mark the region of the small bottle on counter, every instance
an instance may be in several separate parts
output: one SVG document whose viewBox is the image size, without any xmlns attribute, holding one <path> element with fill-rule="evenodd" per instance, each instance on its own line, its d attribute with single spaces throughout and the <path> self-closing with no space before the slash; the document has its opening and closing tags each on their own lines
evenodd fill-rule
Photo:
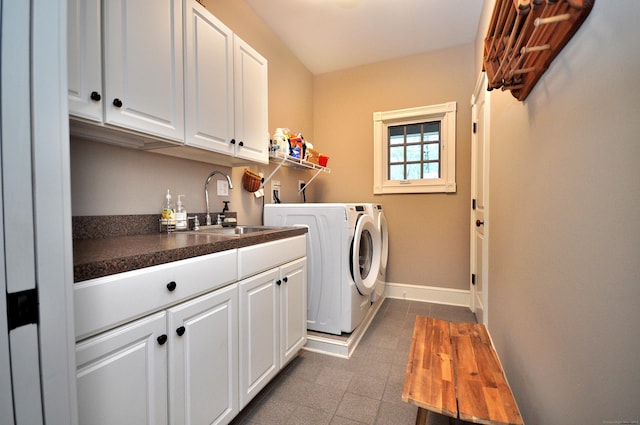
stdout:
<svg viewBox="0 0 640 425">
<path fill-rule="evenodd" d="M 175 210 L 171 201 L 172 198 L 169 189 L 167 189 L 167 193 L 165 197 L 165 202 L 161 212 L 161 225 L 166 225 L 169 232 L 172 226 L 175 230 L 176 220 L 176 215 Z"/>
<path fill-rule="evenodd" d="M 178 195 L 178 199 L 176 205 L 175 220 L 176 218 L 176 230 L 187 230 L 188 228 L 187 216 L 187 212 L 183 205 L 181 198 L 186 195 Z"/>
</svg>

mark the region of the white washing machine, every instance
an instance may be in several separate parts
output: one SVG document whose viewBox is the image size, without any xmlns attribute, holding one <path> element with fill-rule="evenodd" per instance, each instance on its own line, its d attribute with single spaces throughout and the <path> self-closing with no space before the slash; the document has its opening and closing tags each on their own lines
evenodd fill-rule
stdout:
<svg viewBox="0 0 640 425">
<path fill-rule="evenodd" d="M 380 263 L 378 275 L 374 288 L 374 290 L 371 294 L 371 301 L 375 302 L 384 295 L 386 284 L 386 271 L 388 259 L 388 227 L 386 218 L 383 212 L 383 208 L 381 204 L 369 203 L 370 204 L 365 204 L 367 212 L 372 218 L 377 227 L 379 233 L 380 251 Z"/>
<path fill-rule="evenodd" d="M 308 314 L 307 329 L 315 331 L 334 334 L 351 333 L 362 321 L 371 305 L 371 296 L 376 284 L 380 262 L 380 253 L 379 233 L 376 225 L 362 204 L 300 203 L 302 204 L 267 204 L 264 208 L 264 224 L 268 226 L 306 226 L 308 230 L 307 244 L 308 296 Z"/>
</svg>

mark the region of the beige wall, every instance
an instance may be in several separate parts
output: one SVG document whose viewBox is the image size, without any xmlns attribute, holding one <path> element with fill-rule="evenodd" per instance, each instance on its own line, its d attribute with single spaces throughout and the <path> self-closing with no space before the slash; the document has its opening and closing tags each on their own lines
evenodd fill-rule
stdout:
<svg viewBox="0 0 640 425">
<path fill-rule="evenodd" d="M 314 87 L 315 146 L 330 156 L 329 162 L 332 172 L 321 179 L 316 190 L 322 202 L 375 202 L 383 204 L 389 227 L 390 255 L 387 276 L 389 282 L 463 289 L 469 289 L 469 216 L 470 194 L 470 126 L 471 117 L 469 103 L 475 80 L 473 73 L 473 44 L 453 48 L 316 76 Z M 373 195 L 373 112 L 444 103 L 450 101 L 457 101 L 457 145 L 456 166 L 457 194 L 427 194 Z"/>
<path fill-rule="evenodd" d="M 223 200 L 231 200 L 231 209 L 238 212 L 238 218 L 241 223 L 252 224 L 262 223 L 262 199 L 258 199 L 240 187 L 244 166 L 231 169 L 214 165 L 180 159 L 157 154 L 72 139 L 71 145 L 72 215 L 150 214 L 159 212 L 167 188 L 171 189 L 175 202 L 177 194 L 185 194 L 185 206 L 189 212 L 204 212 L 204 182 L 210 172 L 217 169 L 232 173 L 232 181 L 236 185 L 228 197 L 211 196 L 211 211 L 219 211 Z M 308 138 L 313 138 L 313 115 L 312 110 L 313 76 L 290 51 L 257 17 L 243 0 L 217 0 L 205 2 L 207 8 L 269 61 L 269 128 L 272 133 L 276 127 L 287 127 L 300 132 Z M 296 170 L 284 168 L 274 177 L 282 182 L 283 202 L 297 202 L 302 200 L 296 190 L 298 179 L 308 180 L 312 174 Z M 256 172 L 262 171 L 268 176 L 274 167 L 252 165 L 248 168 Z M 314 200 L 313 186 L 307 192 L 307 200 Z"/>
<path fill-rule="evenodd" d="M 552 64 L 525 102 L 518 102 L 507 92 L 491 91 L 491 113 L 489 295 L 489 328 L 527 424 L 598 424 L 640 419 L 638 392 L 640 385 L 640 316 L 638 305 L 640 298 L 640 176 L 638 135 L 640 131 L 640 55 L 640 33 L 637 28 L 640 4 L 634 0 L 596 2 L 589 18 Z"/>
</svg>

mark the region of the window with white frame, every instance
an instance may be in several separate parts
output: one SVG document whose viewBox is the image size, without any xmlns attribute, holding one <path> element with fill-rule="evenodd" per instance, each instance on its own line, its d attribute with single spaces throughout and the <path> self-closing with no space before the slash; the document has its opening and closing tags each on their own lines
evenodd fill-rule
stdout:
<svg viewBox="0 0 640 425">
<path fill-rule="evenodd" d="M 455 172 L 456 114 L 456 101 L 443 104 L 374 113 L 374 194 L 401 193 L 431 193 L 456 191 Z"/>
</svg>

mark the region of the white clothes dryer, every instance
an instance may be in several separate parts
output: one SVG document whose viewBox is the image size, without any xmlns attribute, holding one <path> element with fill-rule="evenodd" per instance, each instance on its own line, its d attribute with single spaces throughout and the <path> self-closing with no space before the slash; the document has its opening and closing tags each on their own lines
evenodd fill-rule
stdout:
<svg viewBox="0 0 640 425">
<path fill-rule="evenodd" d="M 264 224 L 268 226 L 306 226 L 308 230 L 307 244 L 308 298 L 308 314 L 307 329 L 332 334 L 351 333 L 363 320 L 371 305 L 371 294 L 375 288 L 380 262 L 380 246 L 377 226 L 366 212 L 366 207 L 361 204 L 301 203 L 299 204 L 267 204 L 264 208 Z"/>
<path fill-rule="evenodd" d="M 381 204 L 370 203 L 365 204 L 367 212 L 372 218 L 377 227 L 379 234 L 380 251 L 381 253 L 379 270 L 374 289 L 371 294 L 371 301 L 375 302 L 384 295 L 386 284 L 386 271 L 388 259 L 388 226 L 386 218 L 383 212 L 383 208 Z"/>
</svg>

